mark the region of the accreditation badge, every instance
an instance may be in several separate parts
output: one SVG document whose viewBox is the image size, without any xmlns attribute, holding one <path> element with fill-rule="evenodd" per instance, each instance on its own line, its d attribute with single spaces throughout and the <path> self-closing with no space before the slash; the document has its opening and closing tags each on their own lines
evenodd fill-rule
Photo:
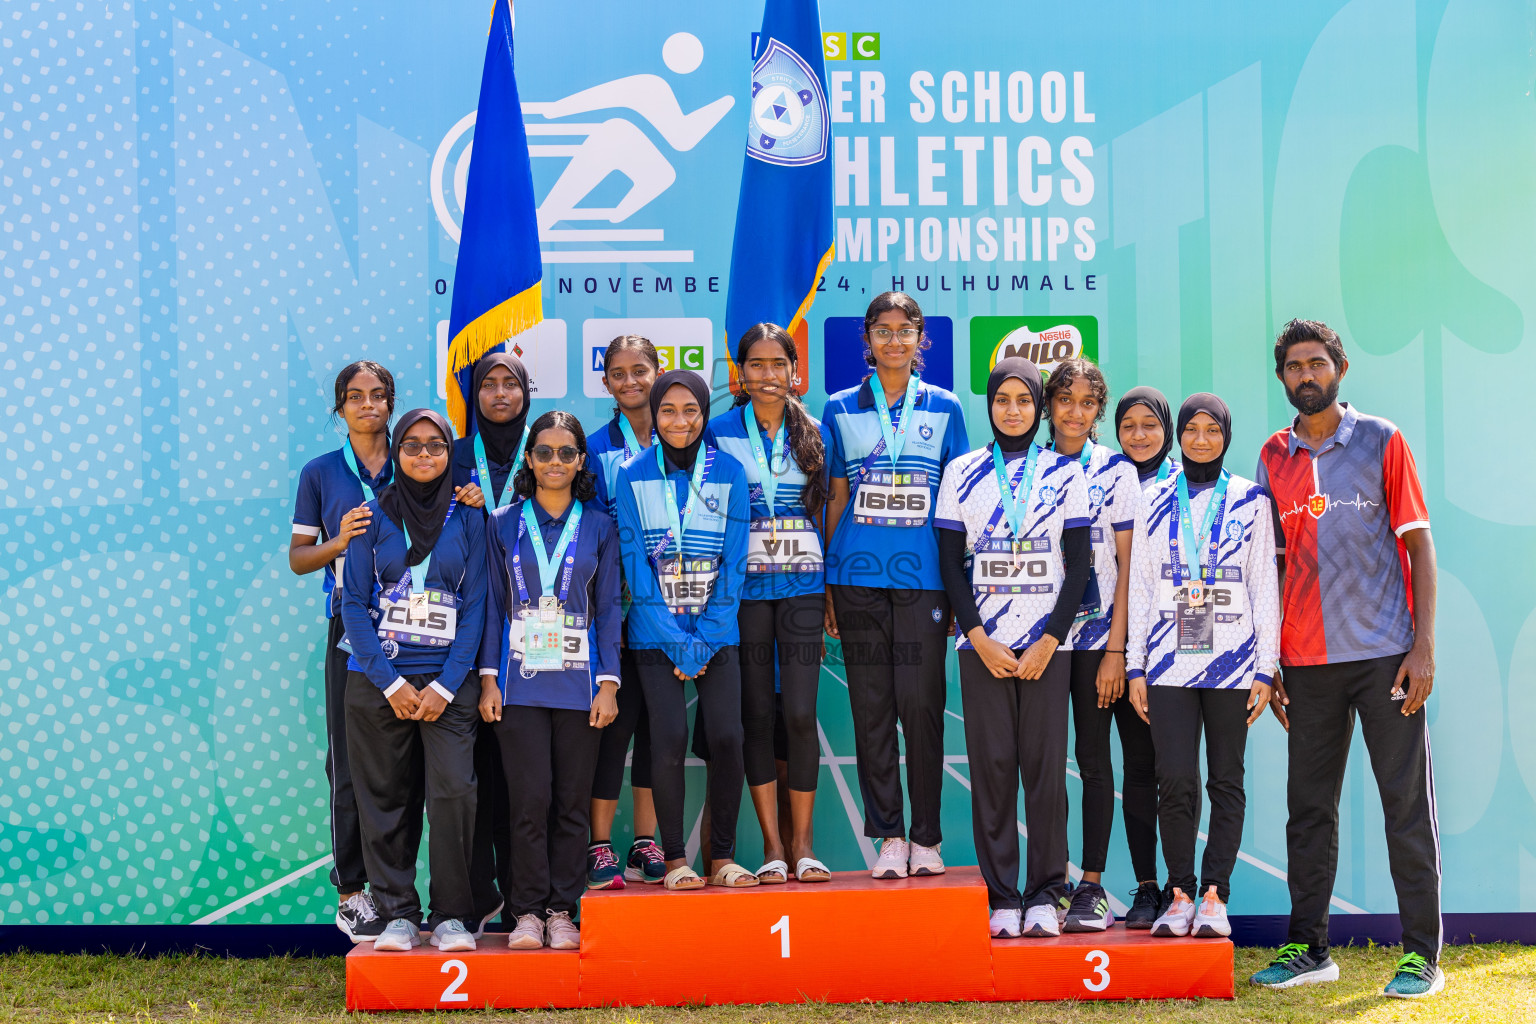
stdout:
<svg viewBox="0 0 1536 1024">
<path fill-rule="evenodd" d="M 1189 598 L 1188 592 L 1196 589 L 1193 583 L 1187 590 L 1176 597 L 1175 610 L 1178 652 L 1182 654 L 1209 654 L 1213 652 L 1214 616 L 1210 605 L 1202 599 L 1201 604 L 1194 604 Z"/>
<path fill-rule="evenodd" d="M 563 617 L 558 601 L 551 597 L 541 597 L 537 613 L 524 613 L 523 628 L 522 673 L 526 678 L 539 671 L 559 671 L 563 669 Z"/>
</svg>

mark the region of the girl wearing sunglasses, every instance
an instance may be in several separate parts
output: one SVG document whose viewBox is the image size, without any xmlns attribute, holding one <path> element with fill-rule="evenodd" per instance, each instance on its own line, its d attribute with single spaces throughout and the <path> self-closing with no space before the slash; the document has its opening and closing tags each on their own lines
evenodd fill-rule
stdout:
<svg viewBox="0 0 1536 1024">
<path fill-rule="evenodd" d="M 425 791 L 429 837 L 431 943 L 442 951 L 474 950 L 476 936 L 464 926 L 475 910 L 471 878 L 472 835 L 476 816 L 475 740 L 478 723 L 474 691 L 460 689 L 473 672 L 484 623 L 485 581 L 484 516 L 456 502 L 450 467 L 452 430 L 443 416 L 425 408 L 404 413 L 393 432 L 394 480 L 369 507 L 372 513 L 366 528 L 349 543 L 344 569 L 341 614 L 352 651 L 345 700 L 347 742 L 357 799 L 365 867 L 380 918 L 388 923 L 373 943 L 376 950 L 407 951 L 418 944 L 421 907 L 414 879 L 422 828 L 420 794 Z"/>
<path fill-rule="evenodd" d="M 488 624 L 480 650 L 480 713 L 498 738 L 511 812 L 512 850 L 510 905 L 517 922 L 508 940 L 512 949 L 578 949 L 581 937 L 573 920 L 585 883 L 584 862 L 589 826 L 589 804 L 601 733 L 617 716 L 621 619 L 618 544 L 614 524 L 598 501 L 583 429 L 572 414 L 559 410 L 543 414 L 532 426 L 526 455 L 511 481 L 517 500 L 490 513 L 488 529 Z"/>
</svg>

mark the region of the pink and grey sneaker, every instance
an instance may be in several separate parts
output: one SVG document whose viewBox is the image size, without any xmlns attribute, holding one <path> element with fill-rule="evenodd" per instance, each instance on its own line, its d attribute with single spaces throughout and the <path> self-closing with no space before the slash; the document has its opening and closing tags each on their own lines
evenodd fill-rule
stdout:
<svg viewBox="0 0 1536 1024">
<path fill-rule="evenodd" d="M 876 879 L 898 879 L 907 877 L 908 873 L 909 845 L 904 838 L 888 838 L 883 838 L 879 855 L 872 869 L 872 876 Z"/>
<path fill-rule="evenodd" d="M 617 860 L 610 842 L 597 842 L 589 845 L 587 869 L 587 888 L 596 890 L 617 889 L 625 889 L 624 870 Z"/>
<path fill-rule="evenodd" d="M 659 884 L 664 881 L 667 871 L 663 854 L 659 846 L 650 837 L 640 837 L 632 844 L 627 857 L 627 864 L 623 876 L 626 881 L 640 882 L 646 884 Z"/>
</svg>

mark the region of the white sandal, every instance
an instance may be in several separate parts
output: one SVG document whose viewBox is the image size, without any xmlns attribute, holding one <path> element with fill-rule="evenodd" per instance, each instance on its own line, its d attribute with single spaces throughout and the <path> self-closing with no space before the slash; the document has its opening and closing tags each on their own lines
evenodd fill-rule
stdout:
<svg viewBox="0 0 1536 1024">
<path fill-rule="evenodd" d="M 780 859 L 775 859 L 764 864 L 755 872 L 755 876 L 761 884 L 770 885 L 785 884 L 788 880 L 788 866 L 786 862 Z M 770 877 L 764 878 L 765 874 L 774 874 L 778 874 L 777 878 Z"/>
<path fill-rule="evenodd" d="M 797 862 L 795 874 L 797 881 L 808 883 L 824 883 L 831 880 L 831 873 L 825 864 L 814 858 L 804 857 Z M 813 877 L 806 877 L 808 873 Z"/>
<path fill-rule="evenodd" d="M 705 885 L 704 879 L 695 872 L 690 866 L 685 864 L 668 871 L 663 882 L 665 888 L 669 891 L 684 891 L 700 889 Z"/>
<path fill-rule="evenodd" d="M 760 884 L 759 878 L 735 862 L 728 862 L 716 870 L 709 880 L 710 885 L 732 888 L 743 888 L 754 887 Z"/>
</svg>

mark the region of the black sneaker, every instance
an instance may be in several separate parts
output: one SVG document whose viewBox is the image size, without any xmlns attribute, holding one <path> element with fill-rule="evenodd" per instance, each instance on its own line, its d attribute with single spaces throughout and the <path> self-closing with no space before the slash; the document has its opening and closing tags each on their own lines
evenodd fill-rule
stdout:
<svg viewBox="0 0 1536 1024">
<path fill-rule="evenodd" d="M 379 915 L 371 893 L 364 891 L 353 895 L 338 907 L 335 920 L 336 926 L 355 944 L 373 941 L 383 934 L 386 924 Z"/>
<path fill-rule="evenodd" d="M 1134 900 L 1124 919 L 1124 927 L 1128 930 L 1150 930 L 1161 911 L 1162 891 L 1155 882 L 1147 882 L 1142 884 L 1132 893 Z"/>
<path fill-rule="evenodd" d="M 493 909 L 486 913 L 479 915 L 470 921 L 464 921 L 466 925 L 472 923 L 477 925 L 471 933 L 476 940 L 482 938 L 488 925 L 504 910 L 504 901 L 498 900 Z"/>
<path fill-rule="evenodd" d="M 1250 977 L 1250 984 L 1275 989 L 1284 989 L 1302 985 L 1332 982 L 1339 980 L 1339 968 L 1325 952 L 1320 959 L 1313 956 L 1306 945 L 1301 943 L 1288 943 L 1280 949 L 1268 967 Z"/>
<path fill-rule="evenodd" d="M 1079 884 L 1073 891 L 1062 928 L 1066 932 L 1102 932 L 1112 925 L 1115 919 L 1109 907 L 1108 895 L 1101 885 L 1086 881 Z"/>
</svg>

